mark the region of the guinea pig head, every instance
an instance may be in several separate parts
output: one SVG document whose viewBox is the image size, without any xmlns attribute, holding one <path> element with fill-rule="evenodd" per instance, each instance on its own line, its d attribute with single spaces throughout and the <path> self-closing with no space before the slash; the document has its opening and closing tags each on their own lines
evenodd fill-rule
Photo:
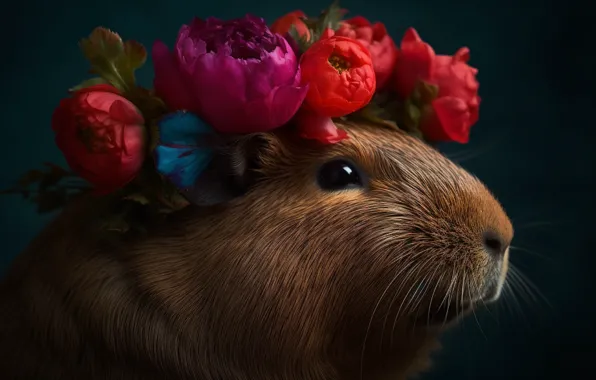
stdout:
<svg viewBox="0 0 596 380">
<path fill-rule="evenodd" d="M 237 175 L 228 176 L 223 187 L 237 189 L 225 196 L 198 194 L 196 199 L 213 199 L 224 202 L 213 206 L 192 208 L 176 225 L 178 232 L 161 241 L 157 254 L 144 254 L 141 265 L 151 266 L 150 277 L 144 281 L 178 321 L 209 337 L 210 344 L 240 361 L 244 354 L 253 361 L 255 352 L 265 355 L 274 363 L 307 361 L 309 357 L 362 347 L 364 339 L 392 339 L 405 332 L 436 330 L 480 304 L 496 300 L 500 295 L 507 269 L 508 249 L 513 234 L 511 223 L 500 205 L 480 181 L 430 147 L 405 133 L 376 126 L 345 124 L 350 138 L 340 143 L 326 146 L 295 138 L 283 132 L 257 136 L 250 146 L 226 157 Z"/>
</svg>

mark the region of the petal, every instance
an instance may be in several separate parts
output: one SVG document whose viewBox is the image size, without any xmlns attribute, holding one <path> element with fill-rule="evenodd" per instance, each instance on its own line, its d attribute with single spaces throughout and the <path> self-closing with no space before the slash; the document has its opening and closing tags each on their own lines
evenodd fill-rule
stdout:
<svg viewBox="0 0 596 380">
<path fill-rule="evenodd" d="M 376 22 L 376 23 L 372 25 L 373 35 L 373 40 L 378 41 L 388 36 L 387 30 L 385 25 L 384 24 L 380 22 Z"/>
<path fill-rule="evenodd" d="M 345 20 L 344 22 L 353 26 L 358 27 L 364 27 L 371 26 L 371 24 L 365 17 L 361 16 L 355 16 L 355 17 Z"/>
<path fill-rule="evenodd" d="M 121 95 L 121 92 L 115 87 L 109 84 L 99 84 L 91 86 L 90 86 L 80 89 L 74 93 L 78 94 L 76 95 L 92 92 L 106 92 Z"/>
<path fill-rule="evenodd" d="M 255 101 L 247 105 L 245 122 L 239 125 L 243 128 L 228 132 L 236 133 L 243 133 L 266 132 L 284 125 L 294 116 L 302 104 L 308 91 L 308 86 L 299 87 L 291 86 L 282 86 L 273 89 L 269 97 Z"/>
<path fill-rule="evenodd" d="M 462 47 L 457 51 L 453 57 L 453 61 L 465 63 L 469 61 L 470 57 L 470 52 L 469 48 L 465 47 Z"/>
<path fill-rule="evenodd" d="M 192 186 L 209 163 L 212 156 L 212 149 L 208 147 L 206 138 L 212 133 L 212 129 L 194 114 L 186 112 L 177 112 L 166 116 L 158 122 L 160 141 L 154 152 L 157 170 L 178 187 L 182 189 Z"/>
<path fill-rule="evenodd" d="M 335 34 L 334 30 L 330 28 L 325 28 L 321 34 L 319 40 L 326 39 L 328 39 L 334 36 Z"/>
<path fill-rule="evenodd" d="M 188 90 L 180 72 L 175 58 L 164 43 L 160 41 L 156 41 L 153 46 L 152 51 L 152 57 L 154 65 L 154 87 L 156 92 L 164 101 L 171 110 L 182 110 L 187 109 L 192 110 L 195 103 L 193 100 L 192 95 Z"/>
<path fill-rule="evenodd" d="M 434 130 L 424 130 L 424 134 L 428 133 L 432 136 L 440 137 L 444 140 L 453 141 L 466 144 L 469 140 L 469 135 L 471 124 L 471 115 L 468 107 L 464 100 L 454 97 L 443 97 L 433 100 L 432 106 L 440 126 L 436 126 Z"/>
<path fill-rule="evenodd" d="M 113 102 L 109 110 L 109 114 L 112 118 L 121 122 L 125 124 L 131 124 L 140 125 L 144 124 L 144 119 L 142 115 L 134 105 L 130 102 L 125 99 L 117 100 Z"/>
<path fill-rule="evenodd" d="M 192 77 L 196 97 L 200 105 L 199 115 L 216 130 L 220 131 L 228 127 L 225 120 L 238 117 L 234 116 L 243 108 L 246 103 L 247 74 L 245 62 L 223 54 L 207 53 L 199 58 Z"/>
<path fill-rule="evenodd" d="M 59 104 L 54 110 L 52 115 L 51 124 L 52 129 L 55 133 L 59 133 L 72 126 L 73 115 L 72 108 L 73 102 L 74 102 L 72 98 L 65 98 L 61 99 Z"/>
<path fill-rule="evenodd" d="M 319 114 L 302 108 L 297 114 L 296 121 L 300 136 L 306 139 L 313 139 L 325 144 L 333 144 L 348 138 L 346 131 L 338 128 L 333 122 L 331 118 Z"/>
<path fill-rule="evenodd" d="M 193 185 L 210 162 L 212 155 L 212 150 L 204 148 L 182 148 L 158 145 L 154 151 L 157 171 L 166 177 L 176 186 L 181 189 L 189 188 Z"/>
<path fill-rule="evenodd" d="M 167 115 L 158 121 L 160 145 L 191 146 L 197 147 L 202 135 L 207 135 L 213 133 L 213 130 L 198 117 L 194 114 L 188 112 L 180 111 Z"/>
<path fill-rule="evenodd" d="M 260 98 L 265 96 L 271 92 L 274 87 L 294 84 L 296 80 L 298 68 L 298 61 L 295 54 L 287 40 L 280 37 L 278 42 L 282 44 L 259 60 L 245 60 L 245 71 L 251 75 L 247 75 L 246 98 L 248 102 L 255 98 Z"/>
<path fill-rule="evenodd" d="M 406 32 L 402 40 L 396 66 L 396 88 L 402 97 L 406 97 L 410 95 L 419 80 L 428 80 L 433 76 L 435 53 L 430 45 L 422 41 L 418 34 L 414 28 L 409 28 Z"/>
<path fill-rule="evenodd" d="M 306 85 L 301 87 L 287 86 L 280 87 L 275 89 L 272 104 L 270 111 L 273 113 L 271 129 L 279 127 L 287 123 L 296 113 L 303 103 L 310 86 Z"/>
</svg>

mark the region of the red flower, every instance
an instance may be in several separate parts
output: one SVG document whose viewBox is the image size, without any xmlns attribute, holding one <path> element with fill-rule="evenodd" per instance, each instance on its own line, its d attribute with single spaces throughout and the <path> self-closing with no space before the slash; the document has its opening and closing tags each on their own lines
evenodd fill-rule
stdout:
<svg viewBox="0 0 596 380">
<path fill-rule="evenodd" d="M 377 88 L 380 89 L 384 88 L 391 76 L 396 62 L 397 54 L 397 49 L 393 40 L 388 34 L 384 24 L 379 22 L 372 24 L 365 18 L 361 16 L 357 16 L 341 23 L 340 27 L 335 33 L 335 35 L 349 37 L 357 40 L 363 44 L 370 52 L 376 76 Z"/>
<path fill-rule="evenodd" d="M 323 116 L 334 117 L 341 117 L 356 111 L 369 103 L 376 89 L 376 82 L 370 54 L 366 48 L 359 42 L 350 38 L 339 36 L 335 36 L 316 41 L 301 57 L 300 64 L 302 75 L 302 83 L 310 86 L 305 100 L 307 107 Z"/>
<path fill-rule="evenodd" d="M 299 35 L 306 38 L 306 40 L 310 40 L 310 32 L 308 28 L 304 22 L 303 22 L 302 18 L 306 17 L 305 13 L 299 10 L 297 10 L 288 13 L 274 21 L 270 29 L 272 32 L 277 33 L 284 36 L 288 33 L 292 25 L 294 25 Z"/>
<path fill-rule="evenodd" d="M 63 99 L 55 110 L 52 119 L 52 128 L 55 133 L 56 142 L 72 170 L 95 186 L 97 194 L 105 194 L 117 190 L 133 179 L 141 168 L 145 155 L 145 131 L 143 117 L 135 106 L 121 95 L 117 89 L 109 85 L 96 85 L 76 91 L 71 98 Z"/>
<path fill-rule="evenodd" d="M 423 114 L 420 123 L 420 128 L 426 138 L 432 141 L 455 141 L 461 143 L 468 143 L 470 128 L 478 121 L 480 98 L 478 94 L 479 83 L 476 79 L 477 69 L 470 67 L 467 63 L 470 57 L 469 49 L 464 47 L 458 50 L 454 56 L 436 55 L 431 46 L 421 40 L 415 29 L 409 28 L 402 39 L 395 70 L 395 88 L 400 95 L 405 98 L 411 95 L 418 82 L 423 81 L 438 87 L 438 95 Z"/>
</svg>

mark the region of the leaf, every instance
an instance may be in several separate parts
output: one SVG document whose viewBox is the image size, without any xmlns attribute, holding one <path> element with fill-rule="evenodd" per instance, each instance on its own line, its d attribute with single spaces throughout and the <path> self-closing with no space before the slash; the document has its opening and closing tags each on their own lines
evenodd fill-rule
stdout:
<svg viewBox="0 0 596 380">
<path fill-rule="evenodd" d="M 329 28 L 335 31 L 339 28 L 341 21 L 346 13 L 346 10 L 342 9 L 339 4 L 339 0 L 334 0 L 332 4 L 326 9 L 322 12 L 319 18 L 318 27 L 321 34 L 324 29 Z"/>
<path fill-rule="evenodd" d="M 372 102 L 360 110 L 353 114 L 353 116 L 359 117 L 370 122 L 385 126 L 395 130 L 399 129 L 397 124 L 390 116 L 385 109 L 381 107 L 375 102 Z"/>
<path fill-rule="evenodd" d="M 413 102 L 420 106 L 428 104 L 432 102 L 438 95 L 439 90 L 438 86 L 428 83 L 424 81 L 418 81 L 415 88 L 412 93 L 411 96 Z"/>
<path fill-rule="evenodd" d="M 141 193 L 134 193 L 123 197 L 123 199 L 131 201 L 138 203 L 142 205 L 146 205 L 150 203 L 150 201 L 147 197 L 147 196 Z"/>
<path fill-rule="evenodd" d="M 45 173 L 43 177 L 39 183 L 39 191 L 43 191 L 48 188 L 57 184 L 64 178 L 70 175 L 69 172 L 54 164 L 46 163 L 46 165 L 50 168 L 49 172 Z"/>
<path fill-rule="evenodd" d="M 160 207 L 158 212 L 166 214 L 174 212 L 182 209 L 190 205 L 189 201 L 179 193 L 177 191 L 173 191 L 163 195 L 160 199 L 162 203 L 165 207 Z"/>
<path fill-rule="evenodd" d="M 101 220 L 100 228 L 105 231 L 123 233 L 129 231 L 131 226 L 126 220 L 125 216 L 121 214 L 115 214 L 113 215 L 107 216 Z"/>
<path fill-rule="evenodd" d="M 148 126 L 149 138 L 149 148 L 151 152 L 153 152 L 159 143 L 159 129 L 158 124 L 154 122 Z"/>
<path fill-rule="evenodd" d="M 22 193 L 24 191 L 22 190 L 17 188 L 11 187 L 13 188 L 9 188 L 1 190 L 0 191 L 0 195 L 5 195 Z"/>
<path fill-rule="evenodd" d="M 314 18 L 303 18 L 302 20 L 309 30 L 311 38 L 307 40 L 299 35 L 293 24 L 290 28 L 290 34 L 298 44 L 301 52 L 306 51 L 309 47 L 320 39 L 326 29 L 331 29 L 335 31 L 339 29 L 342 19 L 347 11 L 339 6 L 339 1 L 335 0 L 329 7 L 322 11 L 318 17 Z"/>
<path fill-rule="evenodd" d="M 57 190 L 40 192 L 34 201 L 37 205 L 37 213 L 46 213 L 51 212 L 63 207 L 68 201 L 66 190 L 62 189 Z"/>
<path fill-rule="evenodd" d="M 50 162 L 46 162 L 42 163 L 47 167 L 50 168 L 51 171 L 55 171 L 61 173 L 61 175 L 65 177 L 68 176 L 72 176 L 73 174 L 67 170 L 66 170 L 58 165 L 55 164 Z"/>
<path fill-rule="evenodd" d="M 146 62 L 147 56 L 147 52 L 145 48 L 142 44 L 138 42 L 133 40 L 129 40 L 124 43 L 124 55 L 126 58 L 126 62 L 128 66 L 131 70 L 135 70 L 143 66 Z"/>
<path fill-rule="evenodd" d="M 98 74 L 107 81 L 122 91 L 126 92 L 135 87 L 135 70 L 144 65 L 147 57 L 147 52 L 143 45 L 135 41 L 128 41 L 124 42 L 118 34 L 106 28 L 100 27 L 96 27 L 92 32 L 88 38 L 85 38 L 80 41 L 80 47 L 84 55 L 91 65 L 91 71 Z"/>
<path fill-rule="evenodd" d="M 166 106 L 162 99 L 158 97 L 151 91 L 142 87 L 136 87 L 127 93 L 127 97 L 141 112 L 145 120 L 149 122 L 160 118 L 165 115 L 168 111 Z"/>
<path fill-rule="evenodd" d="M 101 84 L 108 84 L 107 80 L 101 77 L 95 77 L 86 80 L 75 86 L 69 89 L 69 92 L 75 92 L 85 88 Z"/>
<path fill-rule="evenodd" d="M 406 101 L 404 105 L 405 116 L 406 126 L 410 129 L 417 128 L 421 115 L 420 109 L 414 104 L 410 101 Z"/>
<path fill-rule="evenodd" d="M 288 32 L 293 40 L 295 41 L 298 46 L 298 50 L 302 53 L 303 53 L 309 48 L 311 44 L 309 39 L 307 39 L 305 35 L 300 35 L 297 29 L 293 23 L 290 27 L 289 32 Z M 314 32 L 311 30 L 309 30 L 312 36 Z"/>
<path fill-rule="evenodd" d="M 21 188 L 26 188 L 33 184 L 42 180 L 46 174 L 42 171 L 40 170 L 34 169 L 25 173 L 18 181 L 18 186 L 23 187 Z"/>
</svg>

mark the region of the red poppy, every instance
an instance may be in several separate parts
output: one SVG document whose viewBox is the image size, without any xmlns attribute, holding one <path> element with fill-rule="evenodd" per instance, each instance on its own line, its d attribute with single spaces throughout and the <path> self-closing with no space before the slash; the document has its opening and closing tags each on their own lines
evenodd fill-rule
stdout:
<svg viewBox="0 0 596 380">
<path fill-rule="evenodd" d="M 302 20 L 302 18 L 306 17 L 305 13 L 300 10 L 295 10 L 284 15 L 279 18 L 272 24 L 270 29 L 272 32 L 280 34 L 284 36 L 288 33 L 293 24 L 299 35 L 306 38 L 306 40 L 310 40 L 310 32 L 307 26 Z"/>
<path fill-rule="evenodd" d="M 478 121 L 479 115 L 480 98 L 478 94 L 479 84 L 476 78 L 477 69 L 466 64 L 470 58 L 470 50 L 464 47 L 459 49 L 453 56 L 445 55 L 437 55 L 432 47 L 421 39 L 415 29 L 409 28 L 402 39 L 394 76 L 394 83 L 396 91 L 404 98 L 410 97 L 418 83 L 423 82 L 437 87 L 438 93 L 436 98 L 427 105 L 422 105 L 422 112 L 419 127 L 426 138 L 431 141 L 453 141 L 461 143 L 468 143 L 471 127 Z"/>
<path fill-rule="evenodd" d="M 309 89 L 305 101 L 307 107 L 323 116 L 334 117 L 340 117 L 355 112 L 369 103 L 376 90 L 376 79 L 370 54 L 367 48 L 354 39 L 340 36 L 334 36 L 320 40 L 315 43 L 302 55 L 300 63 L 303 84 L 309 84 Z"/>
<path fill-rule="evenodd" d="M 341 23 L 340 27 L 334 34 L 356 39 L 367 47 L 371 55 L 376 75 L 377 84 L 377 88 L 381 89 L 385 87 L 389 80 L 393 71 L 397 57 L 397 49 L 393 40 L 387 31 L 383 23 L 377 22 L 372 24 L 365 18 L 361 16 L 357 16 Z"/>
</svg>

